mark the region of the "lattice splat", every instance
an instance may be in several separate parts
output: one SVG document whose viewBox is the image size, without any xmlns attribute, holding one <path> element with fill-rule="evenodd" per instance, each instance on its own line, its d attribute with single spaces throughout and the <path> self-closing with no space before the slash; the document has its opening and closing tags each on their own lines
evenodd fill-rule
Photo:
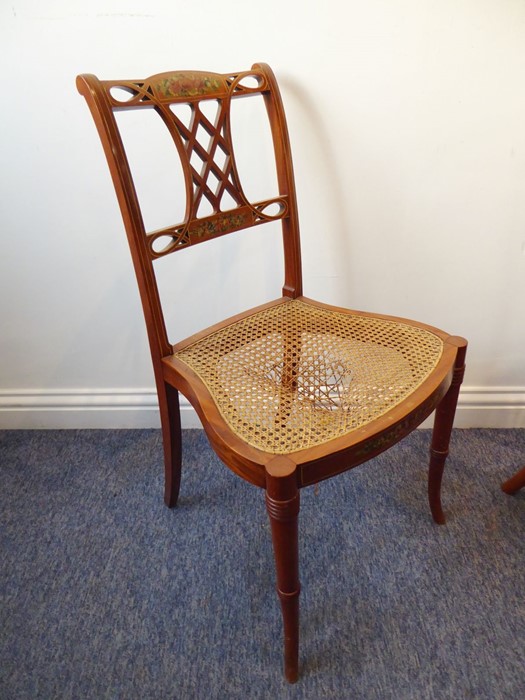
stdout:
<svg viewBox="0 0 525 700">
<path fill-rule="evenodd" d="M 220 207 L 225 191 L 229 195 L 234 206 L 242 206 L 247 204 L 233 166 L 231 139 L 226 130 L 227 109 L 222 99 L 191 104 L 190 121 L 186 123 L 178 114 L 177 105 L 172 105 L 173 121 L 183 142 L 191 172 L 191 177 L 194 185 L 191 218 L 197 218 L 203 202 L 203 196 L 211 206 L 212 213 L 217 213 L 223 209 L 232 207 Z M 216 113 L 213 122 L 204 112 L 205 105 Z"/>
</svg>

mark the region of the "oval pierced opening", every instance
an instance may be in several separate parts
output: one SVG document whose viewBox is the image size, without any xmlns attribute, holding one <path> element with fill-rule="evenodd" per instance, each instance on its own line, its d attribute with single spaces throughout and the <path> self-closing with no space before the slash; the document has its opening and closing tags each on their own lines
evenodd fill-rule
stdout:
<svg viewBox="0 0 525 700">
<path fill-rule="evenodd" d="M 255 89 L 259 88 L 262 84 L 262 79 L 260 76 L 253 74 L 244 76 L 238 83 L 238 85 L 246 89 Z"/>
<path fill-rule="evenodd" d="M 167 234 L 163 234 L 154 239 L 151 243 L 151 247 L 152 251 L 156 254 L 162 254 L 167 252 L 174 246 L 175 240 L 173 236 Z"/>
<path fill-rule="evenodd" d="M 275 201 L 276 202 L 271 202 L 266 205 L 261 209 L 260 208 L 260 213 L 267 217 L 274 218 L 279 216 L 283 214 L 284 210 L 284 206 L 281 202 Z"/>
<path fill-rule="evenodd" d="M 125 103 L 131 101 L 138 93 L 130 88 L 118 86 L 112 86 L 109 91 L 112 98 L 117 102 L 121 103 Z"/>
</svg>

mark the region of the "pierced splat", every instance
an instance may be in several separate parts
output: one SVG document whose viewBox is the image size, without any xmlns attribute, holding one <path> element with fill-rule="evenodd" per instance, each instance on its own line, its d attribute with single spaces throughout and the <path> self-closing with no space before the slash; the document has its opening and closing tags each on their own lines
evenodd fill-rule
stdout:
<svg viewBox="0 0 525 700">
<path fill-rule="evenodd" d="M 175 142 L 181 162 L 186 184 L 186 208 L 184 220 L 156 231 L 146 231 L 143 224 L 136 226 L 133 235 L 144 237 L 147 253 L 153 260 L 185 247 L 238 230 L 282 219 L 284 231 L 296 230 L 295 197 L 293 203 L 289 199 L 290 173 L 278 169 L 279 191 L 274 198 L 262 201 L 250 202 L 244 193 L 236 166 L 230 128 L 230 110 L 232 100 L 258 95 L 266 100 L 270 90 L 267 75 L 255 68 L 251 71 L 234 74 L 221 74 L 198 71 L 162 73 L 143 80 L 129 81 L 101 81 L 97 83 L 103 91 L 108 118 L 114 120 L 112 113 L 130 109 L 153 108 L 163 121 Z M 133 181 L 123 148 L 119 155 L 119 161 L 128 173 L 127 177 Z M 285 233 L 285 247 L 293 248 L 292 239 Z M 289 252 L 291 266 L 295 265 L 295 254 Z M 139 213 L 140 207 L 138 201 L 132 205 Z"/>
</svg>

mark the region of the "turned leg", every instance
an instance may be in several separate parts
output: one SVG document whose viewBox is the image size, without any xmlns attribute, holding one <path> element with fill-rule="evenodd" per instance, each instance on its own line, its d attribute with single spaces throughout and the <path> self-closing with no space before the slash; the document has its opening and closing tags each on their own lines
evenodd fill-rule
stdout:
<svg viewBox="0 0 525 700">
<path fill-rule="evenodd" d="M 300 503 L 296 472 L 296 467 L 288 458 L 276 456 L 266 467 L 267 477 L 266 502 L 271 526 L 277 581 L 277 590 L 281 605 L 284 630 L 284 667 L 286 679 L 291 683 L 296 683 L 298 676 L 299 622 L 299 595 L 300 591 L 298 553 L 298 518 Z"/>
<path fill-rule="evenodd" d="M 458 350 L 455 363 L 452 382 L 448 391 L 436 409 L 430 452 L 430 458 L 428 482 L 428 495 L 430 508 L 434 521 L 439 524 L 445 524 L 445 517 L 442 509 L 440 491 L 445 462 L 449 452 L 449 445 L 459 393 L 465 370 L 465 359 L 467 343 L 463 338 L 449 338 L 449 342 L 453 340 L 457 343 Z"/>
<path fill-rule="evenodd" d="M 175 507 L 177 500 L 180 486 L 182 453 L 181 446 L 181 429 L 179 403 L 178 390 L 164 382 L 158 392 L 164 453 L 165 478 L 164 501 L 168 507 Z"/>
<path fill-rule="evenodd" d="M 501 484 L 501 487 L 504 492 L 511 495 L 516 493 L 519 490 L 525 486 L 525 467 L 520 470 L 510 478 Z"/>
</svg>

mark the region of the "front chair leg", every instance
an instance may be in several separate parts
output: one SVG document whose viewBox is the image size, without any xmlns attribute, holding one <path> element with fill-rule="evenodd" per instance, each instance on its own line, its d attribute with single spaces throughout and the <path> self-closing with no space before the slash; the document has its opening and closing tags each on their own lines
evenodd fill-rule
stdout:
<svg viewBox="0 0 525 700">
<path fill-rule="evenodd" d="M 455 341 L 458 348 L 451 386 L 446 394 L 436 409 L 430 452 L 430 458 L 428 482 L 428 495 L 430 508 L 434 521 L 439 524 L 445 524 L 445 518 L 441 503 L 441 484 L 445 462 L 449 452 L 449 445 L 459 393 L 465 370 L 465 360 L 467 341 L 461 337 L 448 338 L 448 342 Z"/>
<path fill-rule="evenodd" d="M 298 680 L 299 618 L 299 596 L 300 592 L 298 550 L 298 520 L 300 501 L 295 464 L 285 457 L 276 456 L 266 467 L 267 482 L 266 493 L 266 503 L 271 526 L 277 581 L 277 590 L 281 605 L 284 630 L 284 667 L 286 679 L 292 684 Z"/>
<path fill-rule="evenodd" d="M 159 387 L 158 394 L 162 432 L 164 455 L 165 478 L 164 499 L 165 504 L 170 508 L 175 506 L 177 501 L 180 487 L 182 454 L 181 443 L 181 426 L 178 391 L 166 382 Z"/>
</svg>

